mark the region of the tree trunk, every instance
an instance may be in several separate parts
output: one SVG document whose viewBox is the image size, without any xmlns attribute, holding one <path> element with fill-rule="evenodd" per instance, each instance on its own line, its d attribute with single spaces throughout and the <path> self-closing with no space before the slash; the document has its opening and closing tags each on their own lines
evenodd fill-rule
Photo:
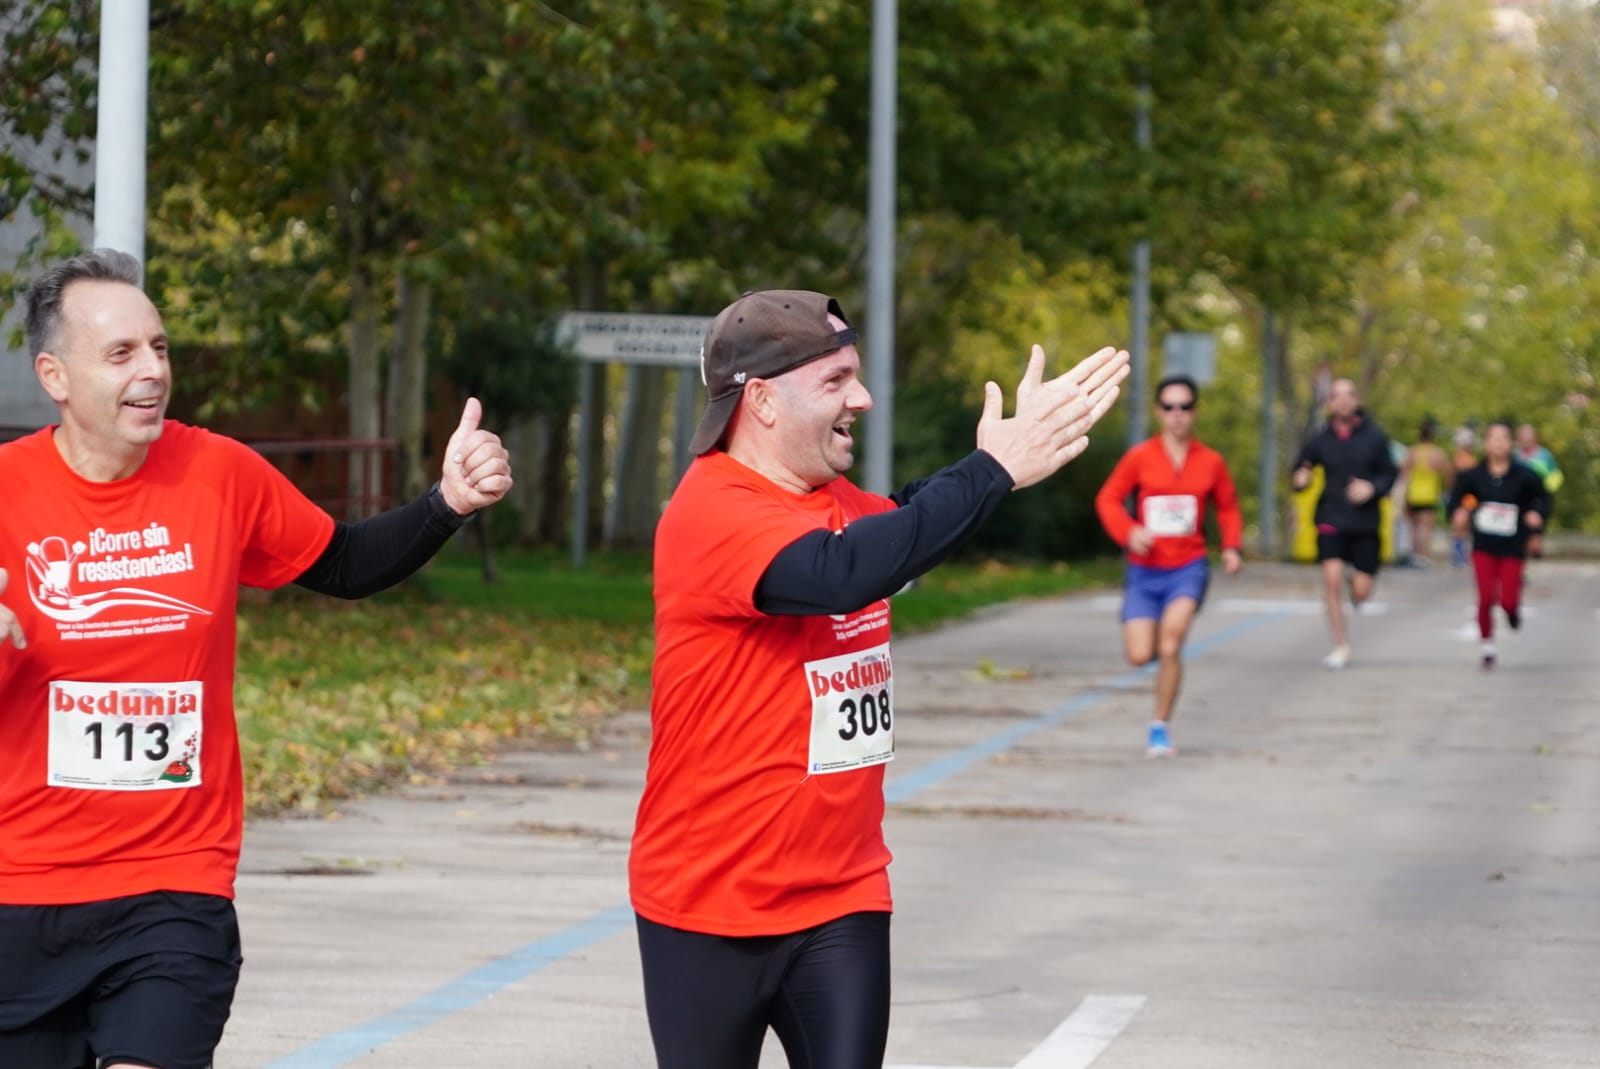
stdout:
<svg viewBox="0 0 1600 1069">
<path fill-rule="evenodd" d="M 605 545 L 621 548 L 648 548 L 653 537 L 660 504 L 659 479 L 664 406 L 669 369 L 652 366 L 633 366 L 628 369 L 627 390 L 618 445 L 613 499 L 607 515 Z"/>
<path fill-rule="evenodd" d="M 558 416 L 540 413 L 518 422 L 505 438 L 516 478 L 510 498 L 519 512 L 517 540 L 524 546 L 560 545 L 567 535 L 569 487 L 570 479 L 566 466 L 571 452 L 568 437 L 570 413 Z"/>
<path fill-rule="evenodd" d="M 498 571 L 495 563 L 492 542 L 490 538 L 486 513 L 478 512 L 469 521 L 480 549 L 481 577 L 486 585 L 492 585 L 498 582 Z"/>
<path fill-rule="evenodd" d="M 1261 351 L 1262 357 L 1260 455 L 1258 479 L 1259 519 L 1259 552 L 1269 559 L 1278 556 L 1279 532 L 1281 528 L 1278 502 L 1279 472 L 1278 446 L 1279 434 L 1277 377 L 1280 371 L 1274 353 L 1274 315 L 1270 309 L 1263 309 Z"/>
<path fill-rule="evenodd" d="M 1366 398 L 1375 391 L 1382 371 L 1381 355 L 1372 344 L 1373 335 L 1379 319 L 1379 312 L 1375 307 L 1367 306 L 1360 312 L 1358 332 L 1355 342 L 1356 365 L 1360 368 L 1358 388 L 1361 397 Z"/>
<path fill-rule="evenodd" d="M 424 451 L 427 362 L 425 339 L 431 307 L 431 286 L 401 273 L 397 281 L 397 323 L 388 371 L 387 408 L 387 436 L 395 441 L 399 468 L 397 481 L 401 500 L 408 501 L 420 496 L 431 482 Z"/>
<path fill-rule="evenodd" d="M 606 482 L 605 443 L 608 412 L 607 364 L 585 362 L 579 370 L 580 377 L 587 380 L 586 385 L 580 382 L 580 395 L 586 394 L 590 399 L 586 432 L 576 447 L 589 458 L 589 484 L 580 496 L 586 501 L 586 516 L 582 517 L 585 532 L 584 543 L 590 545 L 598 543 L 603 538 L 606 514 L 604 492 Z M 608 309 L 605 262 L 591 255 L 579 265 L 569 282 L 576 308 L 583 311 L 603 311 Z"/>
<path fill-rule="evenodd" d="M 543 453 L 543 467 L 538 476 L 538 484 L 541 489 L 541 522 L 535 534 L 537 543 L 545 545 L 560 545 L 566 540 L 569 530 L 572 482 L 569 470 L 572 451 L 571 412 L 539 416 L 538 424 L 546 443 Z"/>
<path fill-rule="evenodd" d="M 514 479 L 512 488 L 503 504 L 515 505 L 518 520 L 517 539 L 520 545 L 530 545 L 535 543 L 543 505 L 539 487 L 533 474 L 543 470 L 543 439 L 539 434 L 537 415 L 519 420 L 508 426 L 502 437 L 504 445 L 508 452 Z"/>
<path fill-rule="evenodd" d="M 352 265 L 350 277 L 348 396 L 349 437 L 355 440 L 372 443 L 380 438 L 382 414 L 378 309 L 368 266 L 359 262 Z M 346 514 L 351 521 L 376 514 L 376 499 L 381 496 L 383 458 L 379 450 L 366 447 L 353 450 L 349 457 Z"/>
<path fill-rule="evenodd" d="M 607 385 L 607 364 L 586 362 L 579 370 L 580 376 L 589 377 L 591 384 L 588 394 L 590 402 L 585 439 L 581 446 L 587 449 L 590 459 L 590 484 L 587 497 L 587 515 L 585 519 L 586 539 L 590 545 L 598 544 L 604 535 L 606 511 L 605 490 L 607 481 L 606 448 L 606 427 L 609 417 L 609 401 Z"/>
</svg>

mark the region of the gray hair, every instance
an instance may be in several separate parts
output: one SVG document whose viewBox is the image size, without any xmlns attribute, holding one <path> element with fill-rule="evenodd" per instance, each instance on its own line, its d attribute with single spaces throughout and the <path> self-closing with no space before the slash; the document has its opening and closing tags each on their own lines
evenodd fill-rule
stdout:
<svg viewBox="0 0 1600 1069">
<path fill-rule="evenodd" d="M 100 249 L 70 259 L 49 269 L 29 286 L 25 299 L 27 339 L 30 355 L 53 350 L 62 318 L 62 310 L 65 293 L 70 284 L 79 281 L 107 281 L 124 283 L 139 288 L 141 284 L 140 262 L 131 255 L 117 250 Z"/>
</svg>

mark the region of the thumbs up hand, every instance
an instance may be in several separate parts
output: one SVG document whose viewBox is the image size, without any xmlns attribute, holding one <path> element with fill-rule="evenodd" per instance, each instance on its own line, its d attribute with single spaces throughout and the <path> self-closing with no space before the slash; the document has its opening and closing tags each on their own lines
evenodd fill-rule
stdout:
<svg viewBox="0 0 1600 1069">
<path fill-rule="evenodd" d="M 496 434 L 478 427 L 482 417 L 482 404 L 474 396 L 466 401 L 460 421 L 446 446 L 440 489 L 445 502 L 456 514 L 465 515 L 493 504 L 503 498 L 512 485 L 509 455 Z"/>
</svg>

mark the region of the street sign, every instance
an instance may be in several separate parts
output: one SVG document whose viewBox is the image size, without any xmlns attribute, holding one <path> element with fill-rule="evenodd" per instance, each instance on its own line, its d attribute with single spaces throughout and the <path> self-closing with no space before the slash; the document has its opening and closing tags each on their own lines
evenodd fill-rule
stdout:
<svg viewBox="0 0 1600 1069">
<path fill-rule="evenodd" d="M 1166 335 L 1163 342 L 1164 369 L 1166 375 L 1183 374 L 1193 379 L 1197 385 L 1206 385 L 1214 381 L 1216 374 L 1216 340 L 1214 335 L 1208 332 L 1173 332 Z"/>
<path fill-rule="evenodd" d="M 562 314 L 557 324 L 557 339 L 585 361 L 699 368 L 702 342 L 713 320 L 710 316 L 673 315 L 571 311 Z"/>
</svg>

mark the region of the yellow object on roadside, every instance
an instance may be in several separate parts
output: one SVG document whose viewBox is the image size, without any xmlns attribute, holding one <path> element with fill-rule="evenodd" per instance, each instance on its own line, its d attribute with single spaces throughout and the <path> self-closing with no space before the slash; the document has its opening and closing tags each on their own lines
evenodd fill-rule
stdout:
<svg viewBox="0 0 1600 1069">
<path fill-rule="evenodd" d="M 1291 513 L 1293 529 L 1290 545 L 1290 558 L 1298 562 L 1315 562 L 1317 558 L 1317 532 L 1314 518 L 1315 508 L 1325 484 L 1325 469 L 1318 465 L 1313 470 L 1311 479 L 1304 490 L 1291 491 Z M 1386 495 L 1379 503 L 1380 559 L 1386 563 L 1393 561 L 1393 501 Z"/>
</svg>

